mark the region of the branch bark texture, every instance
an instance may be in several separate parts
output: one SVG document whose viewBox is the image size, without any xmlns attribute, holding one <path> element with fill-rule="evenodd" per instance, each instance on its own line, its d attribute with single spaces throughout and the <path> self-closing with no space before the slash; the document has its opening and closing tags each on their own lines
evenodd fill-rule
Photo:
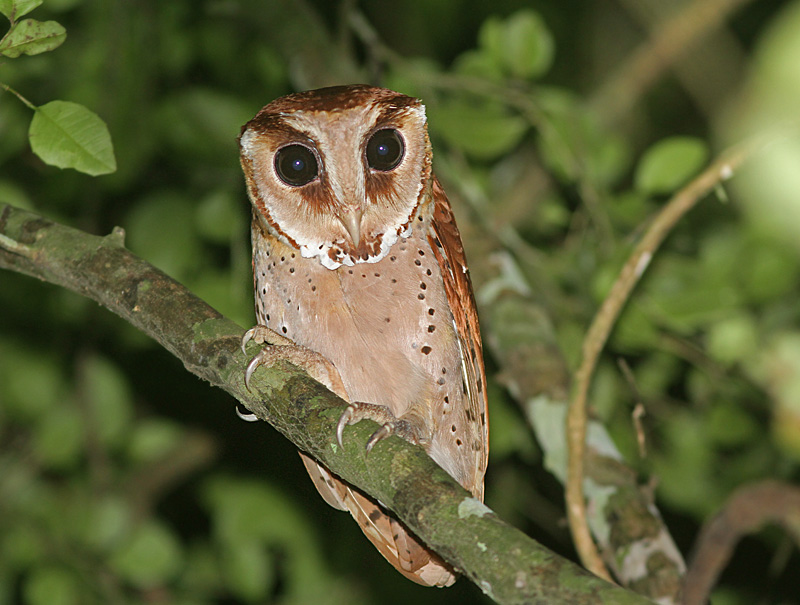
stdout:
<svg viewBox="0 0 800 605">
<path fill-rule="evenodd" d="M 383 502 L 420 537 L 498 603 L 647 603 L 646 599 L 601 580 L 551 552 L 501 520 L 492 511 L 472 497 L 430 459 L 422 449 L 395 437 L 380 441 L 368 455 L 363 447 L 377 425 L 367 421 L 346 429 L 343 449 L 335 441 L 335 426 L 345 402 L 290 364 L 282 361 L 253 375 L 252 393 L 245 388 L 243 377 L 248 357 L 239 349 L 243 329 L 224 317 L 167 275 L 124 249 L 122 229 L 102 238 L 51 222 L 43 217 L 6 205 L 0 207 L 0 267 L 23 273 L 67 288 L 91 298 L 149 335 L 182 361 L 188 370 L 229 393 L 257 416 L 271 424 L 299 447 L 324 463 L 335 473 Z"/>
</svg>

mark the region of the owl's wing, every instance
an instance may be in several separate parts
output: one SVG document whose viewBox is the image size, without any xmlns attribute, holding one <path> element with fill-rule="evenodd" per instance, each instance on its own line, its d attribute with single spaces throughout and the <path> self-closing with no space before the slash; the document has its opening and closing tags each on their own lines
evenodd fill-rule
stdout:
<svg viewBox="0 0 800 605">
<path fill-rule="evenodd" d="M 433 175 L 432 192 L 434 206 L 432 226 L 432 232 L 428 237 L 432 249 L 440 267 L 450 308 L 453 315 L 464 367 L 464 381 L 467 387 L 468 409 L 464 411 L 467 422 L 475 425 L 483 447 L 478 453 L 478 463 L 472 489 L 466 486 L 477 497 L 483 501 L 483 477 L 488 463 L 488 404 L 485 386 L 485 371 L 482 353 L 482 344 L 476 306 L 462 243 L 452 210 L 445 193 L 437 179 Z"/>
</svg>

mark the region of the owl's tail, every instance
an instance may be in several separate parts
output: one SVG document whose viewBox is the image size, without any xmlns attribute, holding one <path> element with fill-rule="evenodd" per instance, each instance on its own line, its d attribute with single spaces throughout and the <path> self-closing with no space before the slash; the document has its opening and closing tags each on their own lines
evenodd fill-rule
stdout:
<svg viewBox="0 0 800 605">
<path fill-rule="evenodd" d="M 299 453 L 314 484 L 322 497 L 329 505 L 340 510 L 349 511 L 364 533 L 378 550 L 399 572 L 412 581 L 425 586 L 446 587 L 452 585 L 456 578 L 455 571 L 437 555 L 424 546 L 402 523 L 393 517 L 377 502 L 335 476 L 325 467 L 303 453 Z"/>
</svg>

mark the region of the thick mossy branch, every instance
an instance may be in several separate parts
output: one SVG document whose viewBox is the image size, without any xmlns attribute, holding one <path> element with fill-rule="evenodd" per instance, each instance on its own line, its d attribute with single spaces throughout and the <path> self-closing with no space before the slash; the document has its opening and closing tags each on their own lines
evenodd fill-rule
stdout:
<svg viewBox="0 0 800 605">
<path fill-rule="evenodd" d="M 49 221 L 37 215 L 9 206 L 0 206 L 0 267 L 24 273 L 64 287 L 91 298 L 139 328 L 181 359 L 187 369 L 231 394 L 256 415 L 272 425 L 298 446 L 326 464 L 332 471 L 384 503 L 418 535 L 499 603 L 647 603 L 646 599 L 605 582 L 551 552 L 504 522 L 473 498 L 431 460 L 421 449 L 395 437 L 382 441 L 367 455 L 364 444 L 377 425 L 367 421 L 346 429 L 343 449 L 335 443 L 335 426 L 345 403 L 291 364 L 281 362 L 254 374 L 251 393 L 245 388 L 243 378 L 248 358 L 239 348 L 243 329 L 224 317 L 171 278 L 125 249 L 121 230 L 100 238 Z M 255 354 L 255 345 L 247 353 Z"/>
</svg>

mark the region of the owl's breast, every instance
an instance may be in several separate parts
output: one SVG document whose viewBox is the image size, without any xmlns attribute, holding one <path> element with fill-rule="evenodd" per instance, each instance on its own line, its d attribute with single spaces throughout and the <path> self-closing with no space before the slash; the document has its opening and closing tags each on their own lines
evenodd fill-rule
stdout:
<svg viewBox="0 0 800 605">
<path fill-rule="evenodd" d="M 324 267 L 315 258 L 303 258 L 300 253 L 274 238 L 263 237 L 260 230 L 254 236 L 254 266 L 256 293 L 256 309 L 259 321 L 302 345 L 319 352 L 333 362 L 340 374 L 351 400 L 386 405 L 399 417 L 411 410 L 423 417 L 433 433 L 463 397 L 461 355 L 439 267 L 426 239 L 420 236 L 399 239 L 384 258 L 376 263 L 363 263 L 331 270 Z"/>
</svg>

